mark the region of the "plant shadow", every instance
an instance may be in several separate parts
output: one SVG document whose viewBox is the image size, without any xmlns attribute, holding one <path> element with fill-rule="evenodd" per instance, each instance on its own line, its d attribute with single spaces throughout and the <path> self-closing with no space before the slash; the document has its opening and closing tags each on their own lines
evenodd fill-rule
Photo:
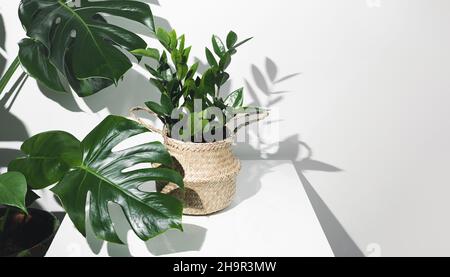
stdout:
<svg viewBox="0 0 450 277">
<path fill-rule="evenodd" d="M 2 95 L 0 95 L 0 143 L 9 142 L 22 142 L 29 138 L 30 136 L 24 123 L 18 117 L 11 113 L 11 109 L 17 97 L 28 77 L 26 74 L 21 74 L 8 91 L 5 90 Z M 0 76 L 3 76 L 6 66 L 7 61 L 6 44 L 6 29 L 3 17 L 0 13 Z M 2 147 L 0 149 L 0 168 L 4 168 L 7 167 L 10 161 L 20 156 L 21 152 L 17 149 Z"/>
<path fill-rule="evenodd" d="M 292 161 L 305 190 L 333 251 L 336 256 L 341 257 L 364 257 L 363 253 L 352 239 L 345 229 L 316 191 L 312 185 L 306 177 L 305 173 L 309 171 L 316 171 L 326 173 L 334 173 L 343 172 L 339 167 L 314 159 L 313 150 L 308 144 L 300 139 L 300 135 L 296 134 L 281 141 L 276 141 L 269 144 L 257 135 L 252 137 L 258 137 L 257 142 L 257 146 L 253 146 L 247 143 L 238 143 L 236 151 L 243 160 L 265 160 Z M 251 65 L 251 69 L 254 86 L 249 80 L 245 80 L 247 90 L 252 97 L 253 101 L 250 105 L 272 108 L 278 103 L 283 102 L 285 94 L 290 92 L 285 90 L 278 90 L 278 85 L 284 82 L 300 75 L 300 73 L 289 74 L 283 77 L 278 76 L 278 67 L 274 61 L 267 57 L 265 63 L 265 68 L 260 68 L 255 65 Z M 250 186 L 245 189 L 247 193 L 244 200 L 249 198 L 256 194 L 261 189 L 261 184 L 252 177 L 244 182 Z M 277 122 L 273 121 L 264 124 L 273 124 Z M 248 175 L 252 175 L 251 169 Z"/>
<path fill-rule="evenodd" d="M 273 171 L 270 164 L 263 163 L 263 165 L 252 163 L 243 163 L 242 166 L 241 173 L 238 177 L 235 197 L 234 197 L 233 201 L 230 206 L 223 211 L 219 212 L 220 213 L 226 212 L 233 209 L 254 196 L 261 190 L 262 186 L 261 179 L 262 181 L 263 176 Z"/>
<path fill-rule="evenodd" d="M 146 243 L 147 248 L 150 253 L 155 256 L 170 255 L 186 252 L 196 251 L 200 251 L 204 243 L 207 233 L 207 229 L 203 228 L 203 227 L 191 224 L 183 224 L 183 232 L 176 230 L 170 230 L 163 234 L 153 239 Z"/>
<path fill-rule="evenodd" d="M 61 106 L 67 110 L 71 111 L 72 112 L 82 112 L 82 111 L 75 98 L 76 97 L 73 92 L 62 92 L 54 91 L 46 87 L 39 82 L 37 82 L 38 89 L 41 91 L 44 96 Z M 70 91 L 69 88 L 68 91 Z"/>
<path fill-rule="evenodd" d="M 0 142 L 22 142 L 29 138 L 29 134 L 24 123 L 16 116 L 10 112 L 11 109 L 18 95 L 27 79 L 27 75 L 23 73 L 13 85 L 9 91 L 6 91 L 0 99 L 0 130 L 8 130 L 6 131 L 0 131 Z M 0 168 L 7 167 L 8 163 L 12 160 L 20 156 L 22 154 L 18 149 L 2 148 L 0 150 Z"/>
<path fill-rule="evenodd" d="M 207 229 L 193 224 L 183 224 L 184 231 L 174 230 L 170 230 L 146 242 L 142 242 L 138 243 L 140 247 L 140 256 L 151 256 L 174 255 L 181 254 L 185 252 L 191 252 L 200 251 L 206 238 Z M 137 238 L 130 238 L 130 235 L 135 236 L 121 208 L 117 205 L 110 205 L 109 212 L 112 222 L 114 222 L 114 228 L 119 238 L 124 242 L 130 242 L 130 239 L 133 239 L 133 243 L 124 244 L 124 245 L 106 242 L 106 250 L 109 257 L 132 257 L 133 255 L 129 245 L 137 246 L 134 242 Z M 104 242 L 95 237 L 90 224 L 86 224 L 86 236 L 89 247 L 94 254 L 99 254 L 104 246 Z"/>
<path fill-rule="evenodd" d="M 111 87 L 96 94 L 82 99 L 85 103 L 92 111 L 96 113 L 105 109 L 111 114 L 128 116 L 129 109 L 136 106 L 140 106 L 144 103 L 151 100 L 156 102 L 159 98 L 159 93 L 154 86 L 150 83 L 148 79 L 136 70 L 132 69 L 127 74 L 124 80 L 120 83 L 118 87 Z"/>
</svg>

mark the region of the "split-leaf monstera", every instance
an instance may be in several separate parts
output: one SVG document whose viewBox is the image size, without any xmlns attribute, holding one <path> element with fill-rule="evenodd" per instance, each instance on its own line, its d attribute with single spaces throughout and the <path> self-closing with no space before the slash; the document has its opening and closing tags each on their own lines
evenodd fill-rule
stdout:
<svg viewBox="0 0 450 277">
<path fill-rule="evenodd" d="M 105 88 L 117 83 L 132 66 L 130 59 L 122 51 L 130 52 L 136 49 L 145 48 L 147 44 L 144 40 L 134 33 L 119 26 L 108 23 L 102 15 L 108 15 L 127 19 L 146 25 L 152 33 L 155 28 L 153 16 L 149 5 L 142 2 L 129 0 L 123 1 L 112 0 L 106 1 L 98 1 L 78 0 L 74 6 L 73 1 L 54 0 L 22 0 L 19 9 L 19 16 L 22 24 L 28 36 L 20 42 L 19 58 L 12 65 L 11 73 L 21 64 L 28 74 L 55 91 L 65 92 L 64 84 L 66 80 L 77 94 L 82 97 L 91 95 Z M 11 77 L 7 73 L 0 83 L 0 93 Z"/>
<path fill-rule="evenodd" d="M 149 131 L 136 122 L 119 116 L 109 116 L 101 123 L 82 141 L 76 142 L 74 137 L 64 132 L 49 132 L 37 135 L 25 142 L 23 149 L 27 150 L 27 145 L 36 145 L 36 151 L 26 151 L 27 156 L 11 162 L 9 170 L 14 170 L 24 173 L 28 182 L 36 184 L 40 187 L 49 183 L 56 178 L 58 183 L 51 189 L 60 199 L 63 206 L 76 227 L 82 234 L 86 234 L 85 222 L 88 217 L 95 235 L 99 238 L 111 242 L 122 243 L 116 233 L 108 211 L 108 205 L 113 202 L 121 207 L 132 228 L 139 238 L 146 241 L 172 228 L 182 230 L 181 221 L 183 205 L 179 200 L 170 196 L 155 192 L 143 192 L 140 187 L 145 183 L 151 181 L 164 181 L 171 182 L 183 187 L 182 176 L 177 172 L 169 168 L 173 162 L 171 157 L 163 145 L 158 142 L 148 143 L 123 150 L 113 151 L 115 147 L 129 138 Z M 148 166 L 142 169 L 133 169 L 133 166 L 147 164 Z M 151 168 L 149 164 L 161 164 L 161 167 Z M 57 141 L 57 150 L 49 150 L 54 146 Z M 89 217 L 84 209 L 88 205 Z M 52 172 L 51 176 L 44 172 Z"/>
</svg>

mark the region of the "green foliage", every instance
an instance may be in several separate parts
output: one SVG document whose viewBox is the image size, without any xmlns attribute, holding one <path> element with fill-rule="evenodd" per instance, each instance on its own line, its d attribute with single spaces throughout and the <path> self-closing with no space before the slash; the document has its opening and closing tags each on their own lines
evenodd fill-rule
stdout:
<svg viewBox="0 0 450 277">
<path fill-rule="evenodd" d="M 22 172 L 27 178 L 28 185 L 33 189 L 42 189 L 57 182 L 73 167 L 79 165 L 82 159 L 80 148 L 80 142 L 73 136 L 65 132 L 55 131 L 51 132 L 46 132 L 32 137 L 23 143 L 21 150 L 26 156 L 17 159 L 10 162 L 7 170 Z"/>
<path fill-rule="evenodd" d="M 27 211 L 25 203 L 25 199 L 27 191 L 27 185 L 25 177 L 21 173 L 17 172 L 9 172 L 4 174 L 0 175 L 0 205 L 3 205 L 17 208 L 21 210 L 27 214 Z"/>
<path fill-rule="evenodd" d="M 160 59 L 159 52 L 157 49 L 149 48 L 145 49 L 138 49 L 131 51 L 131 53 L 137 56 L 141 56 L 148 57 L 154 59 L 158 61 Z"/>
<path fill-rule="evenodd" d="M 114 203 L 120 205 L 135 233 L 144 241 L 156 236 L 171 228 L 181 229 L 182 203 L 173 197 L 158 193 L 149 193 L 141 191 L 140 186 L 148 181 L 160 181 L 171 182 L 183 187 L 183 180 L 179 173 L 169 168 L 172 164 L 172 158 L 161 143 L 149 143 L 118 151 L 112 151 L 115 146 L 132 137 L 149 131 L 134 121 L 118 116 L 109 116 L 101 123 L 81 142 L 68 133 L 58 131 L 42 133 L 32 137 L 23 144 L 22 150 L 26 156 L 12 161 L 8 169 L 22 172 L 0 177 L 0 203 L 11 205 L 25 210 L 26 181 L 24 175 L 33 189 L 40 189 L 58 183 L 52 190 L 60 199 L 63 206 L 76 227 L 84 236 L 86 232 L 85 224 L 87 213 L 95 235 L 101 239 L 122 244 L 116 233 L 108 211 L 108 203 Z M 160 168 L 129 169 L 138 164 L 159 164 L 165 166 Z M 11 198 L 2 192 L 13 189 Z M 9 198 L 1 198 L 3 194 Z M 88 203 L 88 211 L 84 210 Z M 30 194 L 31 201 L 34 196 Z"/>
<path fill-rule="evenodd" d="M 173 109 L 178 112 L 184 111 L 194 113 L 195 102 L 200 103 L 203 111 L 213 107 L 221 109 L 223 115 L 229 114 L 225 110 L 237 110 L 243 108 L 243 88 L 239 89 L 223 99 L 220 92 L 221 88 L 229 81 L 230 75 L 226 71 L 230 65 L 233 57 L 237 52 L 237 48 L 248 42 L 251 38 L 238 42 L 238 35 L 232 31 L 228 33 L 225 44 L 216 34 L 211 37 L 213 52 L 207 46 L 204 50 L 209 67 L 201 75 L 198 71 L 199 63 L 189 65 L 191 47 L 186 47 L 184 34 L 178 38 L 175 30 L 170 32 L 158 27 L 156 34 L 158 40 L 165 49 L 156 55 L 157 50 L 151 49 L 139 49 L 132 53 L 158 60 L 156 66 L 146 65 L 147 70 L 152 74 L 151 82 L 161 93 L 160 103 L 153 102 L 147 102 L 146 106 L 156 114 L 170 131 L 173 126 L 183 120 L 187 122 L 189 134 L 182 134 L 186 138 L 191 138 L 198 133 L 204 130 L 209 122 L 221 123 L 215 125 L 215 129 L 225 127 L 226 121 L 220 121 L 217 117 L 205 118 L 203 112 L 195 110 L 196 114 L 192 114 L 175 119 L 171 118 Z"/>
<path fill-rule="evenodd" d="M 232 107 L 237 109 L 242 107 L 243 103 L 243 88 L 239 89 L 230 94 L 224 101 L 225 105 L 228 106 L 232 106 Z"/>
<path fill-rule="evenodd" d="M 79 96 L 83 97 L 91 95 L 105 88 L 117 83 L 132 66 L 130 59 L 122 51 L 131 52 L 136 49 L 146 48 L 147 44 L 136 34 L 119 26 L 108 23 L 103 16 L 104 14 L 124 18 L 145 25 L 153 33 L 155 29 L 153 16 L 148 4 L 137 1 L 96 1 L 80 0 L 80 6 L 70 5 L 72 1 L 50 0 L 22 0 L 19 7 L 19 17 L 27 35 L 19 44 L 19 57 L 20 63 L 27 73 L 47 87 L 57 91 L 64 92 L 65 88 L 63 84 L 67 82 Z M 0 83 L 0 94 L 11 77 L 12 74 L 5 74 Z M 17 67 L 17 62 L 11 69 L 8 73 L 14 72 Z M 142 53 L 135 53 L 136 57 L 140 57 Z"/>
</svg>

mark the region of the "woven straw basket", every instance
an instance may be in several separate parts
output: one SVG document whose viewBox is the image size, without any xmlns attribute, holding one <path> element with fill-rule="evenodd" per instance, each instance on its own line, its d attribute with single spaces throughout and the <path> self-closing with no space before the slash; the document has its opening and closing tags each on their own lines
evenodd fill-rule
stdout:
<svg viewBox="0 0 450 277">
<path fill-rule="evenodd" d="M 184 190 L 179 189 L 177 185 L 169 183 L 157 183 L 157 188 L 160 192 L 174 196 L 183 201 L 184 205 L 183 213 L 186 215 L 207 215 L 215 213 L 228 207 L 231 203 L 234 197 L 236 190 L 236 179 L 240 171 L 241 167 L 239 159 L 235 156 L 232 150 L 233 138 L 213 143 L 198 143 L 184 142 L 167 137 L 167 132 L 159 130 L 143 121 L 133 113 L 139 111 L 143 111 L 153 114 L 149 109 L 137 107 L 131 110 L 132 117 L 144 126 L 154 132 L 161 134 L 164 139 L 164 143 L 174 160 L 173 167 L 181 173 L 184 178 Z"/>
</svg>

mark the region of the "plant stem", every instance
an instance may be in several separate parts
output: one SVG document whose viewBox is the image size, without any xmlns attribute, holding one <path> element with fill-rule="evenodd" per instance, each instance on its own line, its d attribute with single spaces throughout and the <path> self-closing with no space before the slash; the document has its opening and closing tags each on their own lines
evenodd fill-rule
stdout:
<svg viewBox="0 0 450 277">
<path fill-rule="evenodd" d="M 6 86 L 17 69 L 19 67 L 20 63 L 19 57 L 17 56 L 6 72 L 4 76 L 1 78 L 0 83 L 0 95 L 1 95 Z"/>
<path fill-rule="evenodd" d="M 9 215 L 11 211 L 11 209 L 7 207 L 4 215 L 0 219 L 0 234 L 4 232 L 6 224 L 8 220 Z"/>
</svg>

